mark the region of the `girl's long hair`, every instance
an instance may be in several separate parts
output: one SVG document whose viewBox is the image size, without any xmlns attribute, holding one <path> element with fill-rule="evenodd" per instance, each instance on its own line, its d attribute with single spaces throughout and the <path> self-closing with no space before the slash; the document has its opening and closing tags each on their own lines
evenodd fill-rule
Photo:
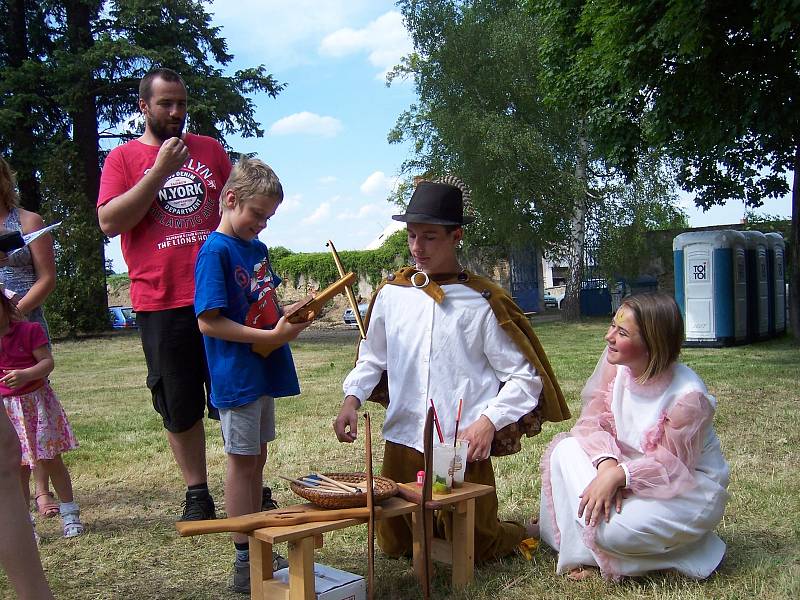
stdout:
<svg viewBox="0 0 800 600">
<path fill-rule="evenodd" d="M 15 302 L 9 297 L 10 294 L 4 284 L 0 283 L 0 304 L 3 308 L 4 314 L 8 320 L 9 324 L 13 321 L 18 321 L 25 320 L 17 307 Z"/>
<path fill-rule="evenodd" d="M 15 174 L 8 163 L 0 156 L 0 205 L 10 212 L 14 208 L 19 206 L 19 199 L 16 188 L 16 178 Z"/>
</svg>

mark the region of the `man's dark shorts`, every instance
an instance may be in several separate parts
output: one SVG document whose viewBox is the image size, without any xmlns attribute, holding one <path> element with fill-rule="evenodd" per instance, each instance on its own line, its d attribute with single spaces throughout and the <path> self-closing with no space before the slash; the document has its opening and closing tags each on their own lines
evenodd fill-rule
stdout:
<svg viewBox="0 0 800 600">
<path fill-rule="evenodd" d="M 218 412 L 210 404 L 210 381 L 202 335 L 199 330 L 193 306 L 159 311 L 137 312 L 137 320 L 148 370 L 147 385 L 151 391 L 154 409 L 162 416 L 165 429 L 174 433 L 180 433 L 188 430 L 204 417 L 204 408 L 208 405 L 209 417 L 218 419 Z"/>
</svg>

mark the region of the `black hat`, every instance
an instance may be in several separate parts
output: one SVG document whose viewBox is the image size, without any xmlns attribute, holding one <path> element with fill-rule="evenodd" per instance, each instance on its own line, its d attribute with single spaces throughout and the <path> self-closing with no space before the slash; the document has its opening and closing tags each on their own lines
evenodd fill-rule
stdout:
<svg viewBox="0 0 800 600">
<path fill-rule="evenodd" d="M 474 221 L 474 217 L 464 216 L 462 192 L 459 187 L 443 183 L 420 182 L 417 186 L 404 215 L 392 215 L 394 220 L 410 223 L 426 223 L 442 225 L 463 225 Z"/>
</svg>

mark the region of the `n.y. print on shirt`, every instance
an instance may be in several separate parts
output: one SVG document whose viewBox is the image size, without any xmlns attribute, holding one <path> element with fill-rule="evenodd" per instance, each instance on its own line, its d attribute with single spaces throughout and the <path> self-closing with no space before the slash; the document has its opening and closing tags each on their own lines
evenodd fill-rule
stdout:
<svg viewBox="0 0 800 600">
<path fill-rule="evenodd" d="M 277 323 L 281 315 L 281 310 L 277 300 L 274 278 L 268 258 L 255 265 L 250 284 L 250 295 L 254 300 L 246 317 L 245 325 L 261 329 L 272 329 Z"/>
<path fill-rule="evenodd" d="M 190 157 L 179 170 L 169 176 L 157 193 L 156 200 L 151 207 L 150 214 L 154 221 L 167 230 L 174 230 L 174 233 L 165 233 L 163 241 L 158 244 L 158 249 L 201 242 L 207 237 L 209 232 L 198 228 L 208 221 L 214 212 L 218 210 L 217 202 L 210 197 L 210 191 L 218 189 L 217 183 L 211 168 L 199 161 Z"/>
</svg>

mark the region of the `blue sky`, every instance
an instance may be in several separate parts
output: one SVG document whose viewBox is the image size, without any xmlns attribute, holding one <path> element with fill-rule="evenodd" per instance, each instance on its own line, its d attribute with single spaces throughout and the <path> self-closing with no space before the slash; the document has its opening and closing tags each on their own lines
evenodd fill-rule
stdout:
<svg viewBox="0 0 800 600">
<path fill-rule="evenodd" d="M 277 80 L 288 85 L 276 100 L 264 94 L 253 96 L 257 109 L 256 118 L 263 126 L 265 137 L 246 139 L 228 137 L 228 141 L 236 150 L 253 153 L 273 167 L 284 185 L 286 198 L 260 238 L 270 246 L 284 246 L 298 252 L 326 251 L 325 242 L 331 238 L 338 249 L 363 249 L 386 229 L 398 208 L 386 200 L 396 182 L 400 165 L 410 155 L 408 145 L 389 145 L 386 137 L 400 113 L 417 99 L 411 81 L 396 81 L 387 88 L 384 74 L 413 49 L 397 8 L 392 0 L 217 0 L 210 6 L 214 25 L 220 25 L 230 53 L 234 55 L 233 69 L 264 64 Z M 739 222 L 744 212 L 738 202 L 703 213 L 694 207 L 690 197 L 683 196 L 682 204 L 694 226 Z M 105 249 L 117 272 L 127 271 L 119 247 L 119 238 L 114 238 Z M 771 214 L 790 215 L 790 199 L 769 201 L 761 211 Z"/>
</svg>

